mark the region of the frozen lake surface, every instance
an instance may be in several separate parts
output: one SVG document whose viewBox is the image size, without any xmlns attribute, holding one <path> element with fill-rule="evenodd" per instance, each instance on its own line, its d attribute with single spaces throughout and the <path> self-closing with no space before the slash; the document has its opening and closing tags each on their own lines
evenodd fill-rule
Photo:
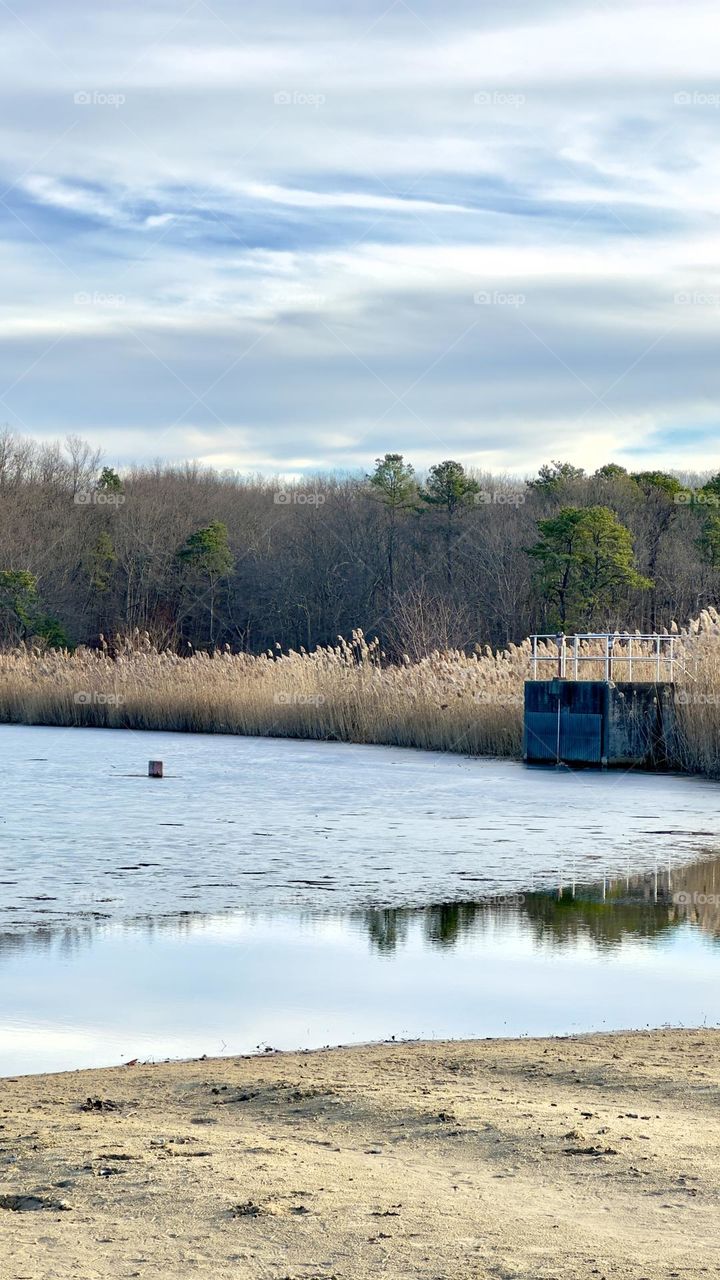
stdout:
<svg viewBox="0 0 720 1280">
<path fill-rule="evenodd" d="M 404 1037 L 542 1034 L 641 1026 L 716 1024 L 720 1019 L 720 828 L 720 787 L 707 781 L 676 776 L 527 769 L 520 764 L 383 748 L 248 738 L 1 726 L 0 733 L 0 1074 L 112 1064 L 130 1058 L 232 1053 Z M 145 777 L 148 758 L 164 759 L 167 776 L 160 782 Z"/>
<path fill-rule="evenodd" d="M 297 908 L 340 911 L 371 906 L 418 906 L 599 879 L 677 865 L 720 851 L 720 787 L 708 781 L 672 775 L 529 768 L 517 763 L 380 747 L 241 737 L 0 726 L 0 931 L 86 917 L 119 921 L 189 912 L 215 914 L 230 908 L 272 911 Z M 163 781 L 146 777 L 150 757 L 166 762 Z"/>
</svg>

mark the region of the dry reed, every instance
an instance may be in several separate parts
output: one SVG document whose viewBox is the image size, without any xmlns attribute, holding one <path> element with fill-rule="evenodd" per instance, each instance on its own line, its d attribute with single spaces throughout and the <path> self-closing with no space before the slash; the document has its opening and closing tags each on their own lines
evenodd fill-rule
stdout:
<svg viewBox="0 0 720 1280">
<path fill-rule="evenodd" d="M 432 653 L 418 661 L 387 665 L 374 642 L 355 631 L 351 640 L 311 651 L 270 652 L 256 657 L 223 651 L 186 657 L 154 650 L 145 634 L 115 640 L 111 654 L 105 644 L 99 650 L 43 651 L 29 644 L 0 655 L 0 722 L 293 737 L 384 744 L 483 755 L 517 757 L 521 753 L 523 684 L 531 674 L 531 641 L 495 653 L 487 647 L 469 655 L 459 650 Z M 720 615 L 710 608 L 678 635 L 677 730 L 671 748 L 672 763 L 683 769 L 720 777 Z M 581 678 L 602 678 L 600 661 L 582 663 Z M 634 678 L 653 678 L 651 663 L 645 677 L 635 668 Z M 550 663 L 539 674 L 551 674 Z"/>
</svg>

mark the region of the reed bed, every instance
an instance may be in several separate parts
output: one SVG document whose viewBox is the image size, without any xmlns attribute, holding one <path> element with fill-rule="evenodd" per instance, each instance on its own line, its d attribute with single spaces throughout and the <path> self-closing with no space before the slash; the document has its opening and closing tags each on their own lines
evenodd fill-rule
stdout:
<svg viewBox="0 0 720 1280">
<path fill-rule="evenodd" d="M 531 641 L 496 652 L 487 647 L 468 654 L 460 650 L 436 651 L 415 662 L 387 663 L 376 644 L 357 632 L 349 639 L 311 651 L 270 652 L 257 656 L 220 651 L 186 657 L 154 649 L 146 633 L 116 638 L 109 646 L 103 639 L 99 648 L 48 652 L 29 644 L 0 654 L 0 722 L 255 735 L 372 743 L 513 758 L 521 754 L 523 685 L 531 673 Z M 669 756 L 675 767 L 720 777 L 720 615 L 710 608 L 681 632 L 673 626 L 680 662 L 674 675 L 677 683 L 677 726 Z M 582 663 L 582 678 L 602 678 L 603 664 Z M 549 662 L 538 672 L 543 677 L 554 672 Z M 552 646 L 539 652 L 552 656 Z"/>
<path fill-rule="evenodd" d="M 101 651 L 45 652 L 24 648 L 0 655 L 0 720 L 23 723 L 119 727 L 310 738 L 399 745 L 480 754 L 518 755 L 521 745 L 523 680 L 530 652 L 523 646 L 503 654 L 450 652 L 433 654 L 415 663 L 385 664 L 375 644 L 356 632 L 350 641 L 306 652 L 277 652 L 254 656 L 223 651 L 184 658 L 170 652 L 155 652 L 145 636 L 117 642 L 114 656 Z"/>
</svg>

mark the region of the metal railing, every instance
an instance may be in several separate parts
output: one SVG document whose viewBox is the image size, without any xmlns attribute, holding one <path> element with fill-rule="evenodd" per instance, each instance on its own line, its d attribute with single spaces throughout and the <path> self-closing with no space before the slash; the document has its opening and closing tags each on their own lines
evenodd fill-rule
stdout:
<svg viewBox="0 0 720 1280">
<path fill-rule="evenodd" d="M 550 664 L 554 675 L 562 679 L 600 678 L 609 681 L 616 679 L 647 681 L 673 680 L 677 663 L 676 642 L 681 638 L 675 635 L 606 633 L 580 633 L 568 636 L 561 634 L 531 635 L 533 680 L 537 678 L 540 664 Z M 605 673 L 600 677 L 580 675 L 581 667 L 583 663 L 595 663 Z M 540 645 L 549 650 L 554 646 L 555 651 L 539 652 Z M 582 646 L 592 646 L 592 653 Z"/>
</svg>

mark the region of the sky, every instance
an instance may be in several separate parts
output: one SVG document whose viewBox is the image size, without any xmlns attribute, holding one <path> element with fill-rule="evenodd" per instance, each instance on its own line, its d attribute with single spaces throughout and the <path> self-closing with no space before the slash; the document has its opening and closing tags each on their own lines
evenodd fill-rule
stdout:
<svg viewBox="0 0 720 1280">
<path fill-rule="evenodd" d="M 126 0 L 0 0 L 0 425 L 41 440 L 83 435 L 115 466 L 159 459 L 289 476 L 325 469 L 366 471 L 378 454 L 401 451 L 420 470 L 449 457 L 480 469 L 528 474 L 553 457 L 591 469 L 611 460 L 631 468 L 720 469 L 720 225 L 720 11 L 707 0 L 605 0 L 592 4 L 546 0 L 336 1 Z"/>
</svg>

